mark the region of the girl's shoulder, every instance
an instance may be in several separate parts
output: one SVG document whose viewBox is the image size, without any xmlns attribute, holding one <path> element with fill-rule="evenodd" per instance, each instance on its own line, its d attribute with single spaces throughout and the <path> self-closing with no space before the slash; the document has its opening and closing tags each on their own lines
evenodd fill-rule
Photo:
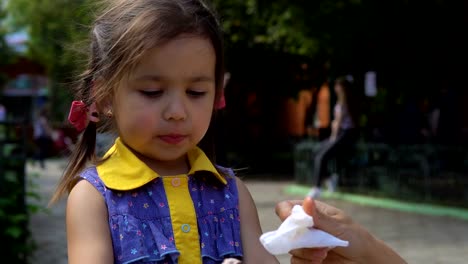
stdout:
<svg viewBox="0 0 468 264">
<path fill-rule="evenodd" d="M 219 165 L 215 165 L 216 169 L 220 172 L 221 175 L 228 179 L 228 178 L 232 178 L 236 177 L 236 173 L 234 169 L 229 167 L 224 167 Z"/>
<path fill-rule="evenodd" d="M 106 190 L 106 188 L 103 182 L 100 178 L 98 174 L 97 170 L 95 166 L 91 166 L 84 169 L 79 175 L 80 178 L 85 180 L 92 184 L 100 193 L 104 194 Z"/>
<path fill-rule="evenodd" d="M 229 167 L 225 167 L 217 165 L 216 166 L 217 170 L 219 171 L 222 176 L 226 179 L 227 183 L 226 185 L 233 188 L 237 189 L 237 182 L 242 180 L 239 174 L 240 170 L 241 171 L 240 169 L 236 169 Z"/>
</svg>

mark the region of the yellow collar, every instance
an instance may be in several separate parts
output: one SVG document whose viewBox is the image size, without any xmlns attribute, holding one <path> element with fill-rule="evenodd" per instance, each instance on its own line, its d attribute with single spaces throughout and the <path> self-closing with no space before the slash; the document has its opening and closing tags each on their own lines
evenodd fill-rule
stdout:
<svg viewBox="0 0 468 264">
<path fill-rule="evenodd" d="M 105 161 L 101 164 L 97 166 L 97 170 L 100 177 L 107 188 L 118 190 L 131 190 L 140 187 L 153 180 L 161 176 L 151 169 L 121 142 L 120 138 L 117 138 L 114 145 L 110 148 L 104 156 Z M 187 155 L 191 168 L 188 175 L 192 175 L 198 171 L 207 171 L 211 173 L 220 181 L 224 184 L 227 183 L 224 177 L 220 175 L 210 160 L 200 148 L 196 147 L 188 152 Z"/>
</svg>

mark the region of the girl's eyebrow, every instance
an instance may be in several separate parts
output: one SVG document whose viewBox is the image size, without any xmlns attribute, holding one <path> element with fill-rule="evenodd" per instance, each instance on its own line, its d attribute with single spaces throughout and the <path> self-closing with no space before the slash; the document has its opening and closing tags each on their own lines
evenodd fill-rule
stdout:
<svg viewBox="0 0 468 264">
<path fill-rule="evenodd" d="M 166 77 L 158 75 L 149 74 L 147 75 L 143 75 L 136 78 L 134 79 L 137 81 L 150 81 L 161 82 L 168 81 L 171 79 Z M 206 82 L 213 82 L 215 78 L 208 76 L 204 75 L 200 75 L 198 76 L 194 76 L 183 79 L 187 82 L 193 83 Z"/>
</svg>

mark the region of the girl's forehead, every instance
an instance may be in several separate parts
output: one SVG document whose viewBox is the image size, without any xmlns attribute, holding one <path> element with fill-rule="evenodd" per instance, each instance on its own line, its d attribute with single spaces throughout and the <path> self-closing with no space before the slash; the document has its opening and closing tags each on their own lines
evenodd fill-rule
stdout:
<svg viewBox="0 0 468 264">
<path fill-rule="evenodd" d="M 184 76 L 188 78 L 214 77 L 214 73 L 216 61 L 216 57 L 214 49 L 211 43 L 208 39 L 200 37 L 186 36 L 182 36 L 150 49 L 145 52 L 130 75 L 132 79 L 160 79 Z"/>
</svg>

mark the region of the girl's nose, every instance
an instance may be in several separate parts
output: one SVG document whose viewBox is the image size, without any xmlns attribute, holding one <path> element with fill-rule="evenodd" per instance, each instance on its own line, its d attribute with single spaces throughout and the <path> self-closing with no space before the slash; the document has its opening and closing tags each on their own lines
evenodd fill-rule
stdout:
<svg viewBox="0 0 468 264">
<path fill-rule="evenodd" d="M 165 109 L 163 114 L 164 118 L 164 119 L 169 121 L 171 120 L 176 121 L 185 120 L 187 116 L 187 112 L 186 107 L 184 100 L 185 99 L 178 96 L 171 96 L 173 97 L 169 98 Z"/>
</svg>

